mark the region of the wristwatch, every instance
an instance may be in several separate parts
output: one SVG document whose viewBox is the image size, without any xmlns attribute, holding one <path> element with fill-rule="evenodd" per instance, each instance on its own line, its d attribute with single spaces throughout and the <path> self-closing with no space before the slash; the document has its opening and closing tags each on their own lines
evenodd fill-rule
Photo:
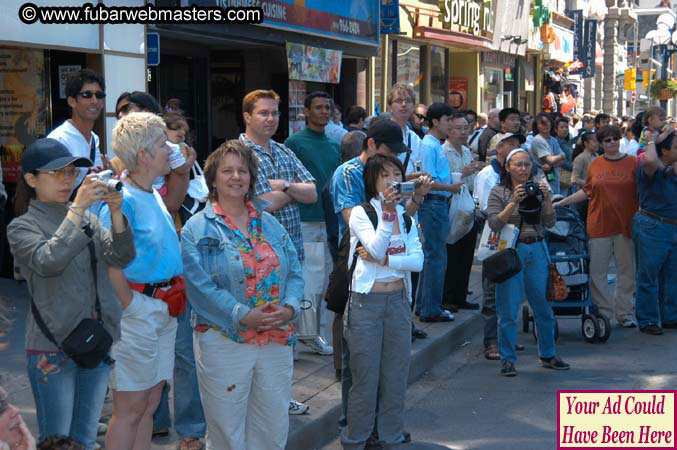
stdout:
<svg viewBox="0 0 677 450">
<path fill-rule="evenodd" d="M 395 212 L 382 211 L 382 219 L 387 222 L 393 222 L 396 220 L 397 216 Z"/>
<path fill-rule="evenodd" d="M 284 187 L 282 191 L 282 192 L 286 192 L 289 188 L 290 186 L 290 182 L 287 180 L 285 180 L 284 183 Z"/>
</svg>

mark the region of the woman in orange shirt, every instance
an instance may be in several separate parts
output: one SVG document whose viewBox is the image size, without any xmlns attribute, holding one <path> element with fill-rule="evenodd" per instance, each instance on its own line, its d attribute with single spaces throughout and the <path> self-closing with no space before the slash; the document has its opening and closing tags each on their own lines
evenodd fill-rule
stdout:
<svg viewBox="0 0 677 450">
<path fill-rule="evenodd" d="M 636 177 L 636 160 L 634 156 L 624 154 L 620 152 L 620 142 L 622 135 L 620 128 L 615 126 L 605 126 L 595 133 L 604 153 L 590 163 L 585 185 L 583 189 L 553 205 L 559 207 L 583 201 L 589 198 L 587 228 L 589 239 L 591 292 L 593 301 L 599 308 L 601 313 L 610 318 L 614 316 L 614 303 L 616 319 L 621 326 L 627 328 L 635 328 L 633 300 L 635 288 L 635 261 L 632 237 L 632 219 L 638 208 Z M 608 273 L 612 254 L 614 257 L 617 275 L 616 297 L 614 302 L 608 288 Z"/>
</svg>

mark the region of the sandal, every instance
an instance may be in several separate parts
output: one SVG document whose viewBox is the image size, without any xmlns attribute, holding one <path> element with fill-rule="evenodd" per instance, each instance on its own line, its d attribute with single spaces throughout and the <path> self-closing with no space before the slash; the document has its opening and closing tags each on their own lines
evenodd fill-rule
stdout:
<svg viewBox="0 0 677 450">
<path fill-rule="evenodd" d="M 497 345 L 495 344 L 488 344 L 484 349 L 484 355 L 486 359 L 491 360 L 499 360 L 500 356 Z"/>
<path fill-rule="evenodd" d="M 202 450 L 203 446 L 202 441 L 198 438 L 182 438 L 179 442 L 177 449 L 180 450 Z"/>
</svg>

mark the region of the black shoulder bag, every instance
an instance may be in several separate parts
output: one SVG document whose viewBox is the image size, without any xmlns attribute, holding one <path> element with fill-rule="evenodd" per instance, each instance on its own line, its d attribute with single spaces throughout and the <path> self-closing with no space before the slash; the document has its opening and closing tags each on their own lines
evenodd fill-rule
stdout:
<svg viewBox="0 0 677 450">
<path fill-rule="evenodd" d="M 500 283 L 505 281 L 517 274 L 522 270 L 521 262 L 518 253 L 514 247 L 499 251 L 483 260 L 483 275 L 490 281 L 496 283 Z M 523 223 L 521 218 L 517 239 L 519 239 Z"/>
<path fill-rule="evenodd" d="M 59 345 L 43 320 L 32 298 L 31 299 L 31 311 L 38 326 L 44 335 L 56 346 L 75 362 L 79 367 L 91 369 L 96 367 L 103 361 L 111 365 L 113 361 L 108 354 L 113 342 L 112 337 L 103 326 L 101 318 L 101 307 L 98 295 L 95 246 L 91 240 L 88 244 L 90 256 L 90 261 L 94 278 L 96 319 L 87 318 L 83 319 L 69 335 Z M 92 231 L 88 226 L 85 230 L 89 236 Z"/>
</svg>

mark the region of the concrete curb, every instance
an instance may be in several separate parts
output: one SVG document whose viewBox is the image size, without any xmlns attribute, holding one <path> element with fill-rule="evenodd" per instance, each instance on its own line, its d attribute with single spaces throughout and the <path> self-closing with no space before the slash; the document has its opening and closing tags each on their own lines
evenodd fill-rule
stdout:
<svg viewBox="0 0 677 450">
<path fill-rule="evenodd" d="M 305 403 L 311 407 L 310 414 L 301 416 L 290 416 L 290 429 L 286 449 L 291 450 L 300 450 L 319 449 L 337 437 L 338 433 L 337 423 L 341 414 L 341 392 L 340 383 L 336 382 Z M 424 329 L 430 335 L 427 339 L 417 340 L 412 352 L 408 383 L 413 383 L 418 379 L 429 369 L 476 333 L 483 320 L 481 315 L 477 311 L 456 313 L 456 321 L 452 324 L 447 323 L 433 324 Z M 424 325 L 417 322 L 417 326 Z"/>
</svg>

